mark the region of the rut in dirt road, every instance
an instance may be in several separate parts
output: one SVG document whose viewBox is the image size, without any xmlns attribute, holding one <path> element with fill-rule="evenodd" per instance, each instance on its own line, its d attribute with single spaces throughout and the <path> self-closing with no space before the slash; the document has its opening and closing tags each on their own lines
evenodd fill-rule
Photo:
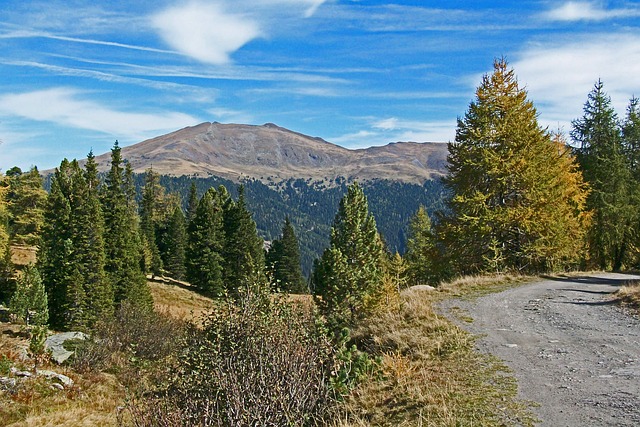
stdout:
<svg viewBox="0 0 640 427">
<path fill-rule="evenodd" d="M 482 336 L 478 341 L 479 349 L 503 359 L 512 370 L 518 381 L 520 397 L 541 404 L 535 411 L 544 426 L 640 426 L 640 319 L 627 313 L 611 302 L 611 294 L 630 280 L 640 280 L 640 276 L 622 274 L 602 273 L 584 277 L 545 280 L 470 301 L 453 301 L 446 305 L 459 307 L 475 320 L 463 328 Z"/>
</svg>

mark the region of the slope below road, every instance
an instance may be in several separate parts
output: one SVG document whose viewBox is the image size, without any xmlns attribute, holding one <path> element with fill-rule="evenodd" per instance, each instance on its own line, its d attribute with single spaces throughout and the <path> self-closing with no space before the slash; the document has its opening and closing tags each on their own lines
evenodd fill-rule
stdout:
<svg viewBox="0 0 640 427">
<path fill-rule="evenodd" d="M 640 276 L 608 273 L 599 273 L 581 277 L 547 279 L 471 301 L 455 300 L 449 301 L 444 308 L 473 319 L 471 323 L 460 322 L 465 329 L 480 336 L 477 344 L 480 350 L 501 358 L 512 370 L 518 381 L 520 397 L 541 404 L 535 411 L 544 426 L 640 426 L 640 319 L 630 315 L 611 302 L 611 295 L 629 280 L 639 280 Z"/>
</svg>

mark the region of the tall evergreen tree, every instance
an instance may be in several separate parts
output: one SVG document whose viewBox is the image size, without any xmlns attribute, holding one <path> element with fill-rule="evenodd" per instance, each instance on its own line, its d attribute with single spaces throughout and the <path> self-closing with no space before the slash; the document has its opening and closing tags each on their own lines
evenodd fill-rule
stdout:
<svg viewBox="0 0 640 427">
<path fill-rule="evenodd" d="M 246 206 L 244 194 L 244 187 L 240 185 L 238 199 L 235 204 L 229 197 L 224 210 L 224 222 L 225 244 L 223 253 L 224 259 L 224 281 L 229 291 L 234 292 L 241 288 L 247 287 L 254 278 L 263 276 L 264 270 L 264 256 L 263 241 L 257 234 L 256 224 Z M 225 198 L 224 191 L 219 197 Z"/>
<path fill-rule="evenodd" d="M 520 88 L 513 71 L 502 58 L 495 61 L 493 74 L 484 77 L 463 119 L 458 120 L 455 142 L 449 144 L 448 174 L 445 183 L 453 195 L 449 203 L 449 213 L 439 224 L 437 234 L 443 238 L 454 275 L 510 269 L 533 272 L 562 268 L 580 261 L 585 217 L 583 210 L 586 191 L 569 151 L 545 129 L 538 124 L 536 111 L 525 90 Z"/>
<path fill-rule="evenodd" d="M 634 96 L 629 103 L 626 116 L 622 125 L 622 138 L 625 154 L 628 160 L 633 178 L 636 183 L 640 183 L 640 100 Z"/>
<path fill-rule="evenodd" d="M 440 275 L 437 273 L 437 258 L 436 239 L 429 216 L 425 210 L 424 206 L 420 206 L 418 210 L 411 220 L 409 224 L 407 247 L 407 251 L 405 255 L 406 265 L 405 273 L 411 285 L 415 285 L 432 284 L 437 282 Z"/>
<path fill-rule="evenodd" d="M 187 255 L 187 277 L 190 282 L 204 292 L 213 296 L 221 296 L 225 290 L 223 279 L 223 264 L 224 260 L 222 254 L 224 247 L 225 235 L 223 217 L 223 210 L 218 193 L 212 188 L 207 191 L 199 201 L 194 218 L 189 225 L 189 241 Z"/>
<path fill-rule="evenodd" d="M 111 154 L 111 167 L 106 177 L 101 196 L 105 221 L 105 247 L 106 259 L 105 270 L 112 285 L 116 304 L 126 300 L 137 306 L 150 308 L 152 304 L 151 296 L 142 267 L 142 250 L 135 198 L 135 190 L 133 186 L 130 166 L 125 170 L 122 165 L 121 149 L 116 141 Z"/>
<path fill-rule="evenodd" d="M 186 218 L 187 224 L 190 224 L 194 217 L 197 209 L 199 199 L 198 199 L 196 183 L 193 180 L 191 183 L 188 197 L 187 212 Z"/>
<path fill-rule="evenodd" d="M 279 290 L 291 293 L 308 293 L 308 288 L 301 269 L 299 246 L 293 226 L 287 216 L 283 227 L 281 238 L 273 241 L 270 249 L 266 256 L 267 266 L 272 272 L 274 281 Z"/>
<path fill-rule="evenodd" d="M 574 120 L 571 135 L 577 146 L 575 151 L 585 179 L 591 187 L 591 192 L 587 200 L 587 207 L 593 211 L 593 224 L 589 232 L 589 247 L 592 263 L 603 269 L 611 268 L 617 270 L 621 268 L 625 260 L 635 227 L 636 210 L 632 203 L 633 188 L 631 180 L 631 173 L 622 141 L 617 116 L 611 104 L 610 97 L 604 92 L 603 83 L 599 80 L 589 94 L 583 110 L 585 114 L 580 119 Z"/>
<path fill-rule="evenodd" d="M 186 273 L 185 265 L 186 257 L 185 259 L 187 240 L 187 234 L 185 217 L 180 207 L 176 205 L 168 227 L 167 238 L 167 254 L 165 264 L 165 269 L 170 276 L 178 280 L 184 280 Z"/>
<path fill-rule="evenodd" d="M 334 220 L 331 236 L 331 245 L 323 254 L 320 260 L 316 265 L 313 274 L 313 285 L 317 303 L 324 313 L 339 325 L 352 322 L 357 318 L 366 314 L 379 304 L 384 292 L 385 260 L 383 245 L 377 230 L 375 220 L 368 210 L 367 198 L 359 185 L 356 183 L 348 187 L 347 193 L 340 202 L 339 209 Z"/>
<path fill-rule="evenodd" d="M 142 233 L 145 252 L 145 258 L 148 271 L 155 275 L 160 275 L 162 268 L 162 262 L 156 238 L 156 234 L 160 224 L 160 218 L 159 205 L 164 192 L 159 183 L 159 175 L 149 168 L 145 173 L 145 184 L 142 193 L 142 201 L 140 213 L 140 226 Z"/>
</svg>

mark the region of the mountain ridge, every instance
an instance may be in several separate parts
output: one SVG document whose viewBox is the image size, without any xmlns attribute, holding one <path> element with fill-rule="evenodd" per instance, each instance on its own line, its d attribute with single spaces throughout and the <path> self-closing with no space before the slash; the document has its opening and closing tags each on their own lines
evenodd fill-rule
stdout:
<svg viewBox="0 0 640 427">
<path fill-rule="evenodd" d="M 354 149 L 348 149 L 334 144 L 319 137 L 313 137 L 284 128 L 272 123 L 262 125 L 228 124 L 204 122 L 122 148 L 122 157 L 130 163 L 135 173 L 141 173 L 150 167 L 159 174 L 175 176 L 190 175 L 202 177 L 217 176 L 237 181 L 247 178 L 278 182 L 292 178 L 297 178 L 325 181 L 343 177 L 350 181 L 383 179 L 421 184 L 427 180 L 437 178 L 446 174 L 447 145 L 443 143 L 394 142 L 384 146 Z M 109 166 L 110 152 L 95 156 L 99 169 L 105 171 Z"/>
</svg>

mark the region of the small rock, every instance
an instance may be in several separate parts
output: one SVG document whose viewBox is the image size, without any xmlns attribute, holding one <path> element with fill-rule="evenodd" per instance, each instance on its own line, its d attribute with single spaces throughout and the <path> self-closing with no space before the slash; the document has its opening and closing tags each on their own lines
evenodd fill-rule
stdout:
<svg viewBox="0 0 640 427">
<path fill-rule="evenodd" d="M 408 291 L 435 291 L 436 289 L 435 287 L 427 285 L 416 285 L 408 288 Z"/>
<path fill-rule="evenodd" d="M 84 340 L 88 338 L 88 336 L 81 332 L 67 332 L 63 333 L 55 334 L 46 339 L 45 344 L 46 348 L 51 351 L 51 359 L 55 361 L 56 363 L 61 364 L 74 354 L 74 352 L 64 349 L 63 345 L 65 341 L 75 339 Z"/>
<path fill-rule="evenodd" d="M 31 372 L 27 371 L 21 371 L 14 367 L 11 367 L 10 371 L 14 376 L 19 377 L 24 377 L 28 378 L 33 376 L 33 374 Z"/>
<path fill-rule="evenodd" d="M 519 346 L 516 344 L 512 344 L 508 343 L 510 344 L 504 344 L 505 347 L 510 348 L 516 348 Z"/>
<path fill-rule="evenodd" d="M 50 387 L 51 389 L 56 390 L 60 390 L 60 391 L 64 390 L 64 386 L 62 384 L 56 383 L 52 383 Z"/>
<path fill-rule="evenodd" d="M 0 377 L 0 389 L 10 389 L 16 386 L 17 382 L 16 378 Z"/>
<path fill-rule="evenodd" d="M 56 380 L 64 386 L 67 387 L 71 387 L 74 383 L 72 379 L 65 375 L 57 373 L 53 371 L 47 370 L 38 370 L 36 375 L 43 376 L 48 379 L 52 380 Z"/>
</svg>

